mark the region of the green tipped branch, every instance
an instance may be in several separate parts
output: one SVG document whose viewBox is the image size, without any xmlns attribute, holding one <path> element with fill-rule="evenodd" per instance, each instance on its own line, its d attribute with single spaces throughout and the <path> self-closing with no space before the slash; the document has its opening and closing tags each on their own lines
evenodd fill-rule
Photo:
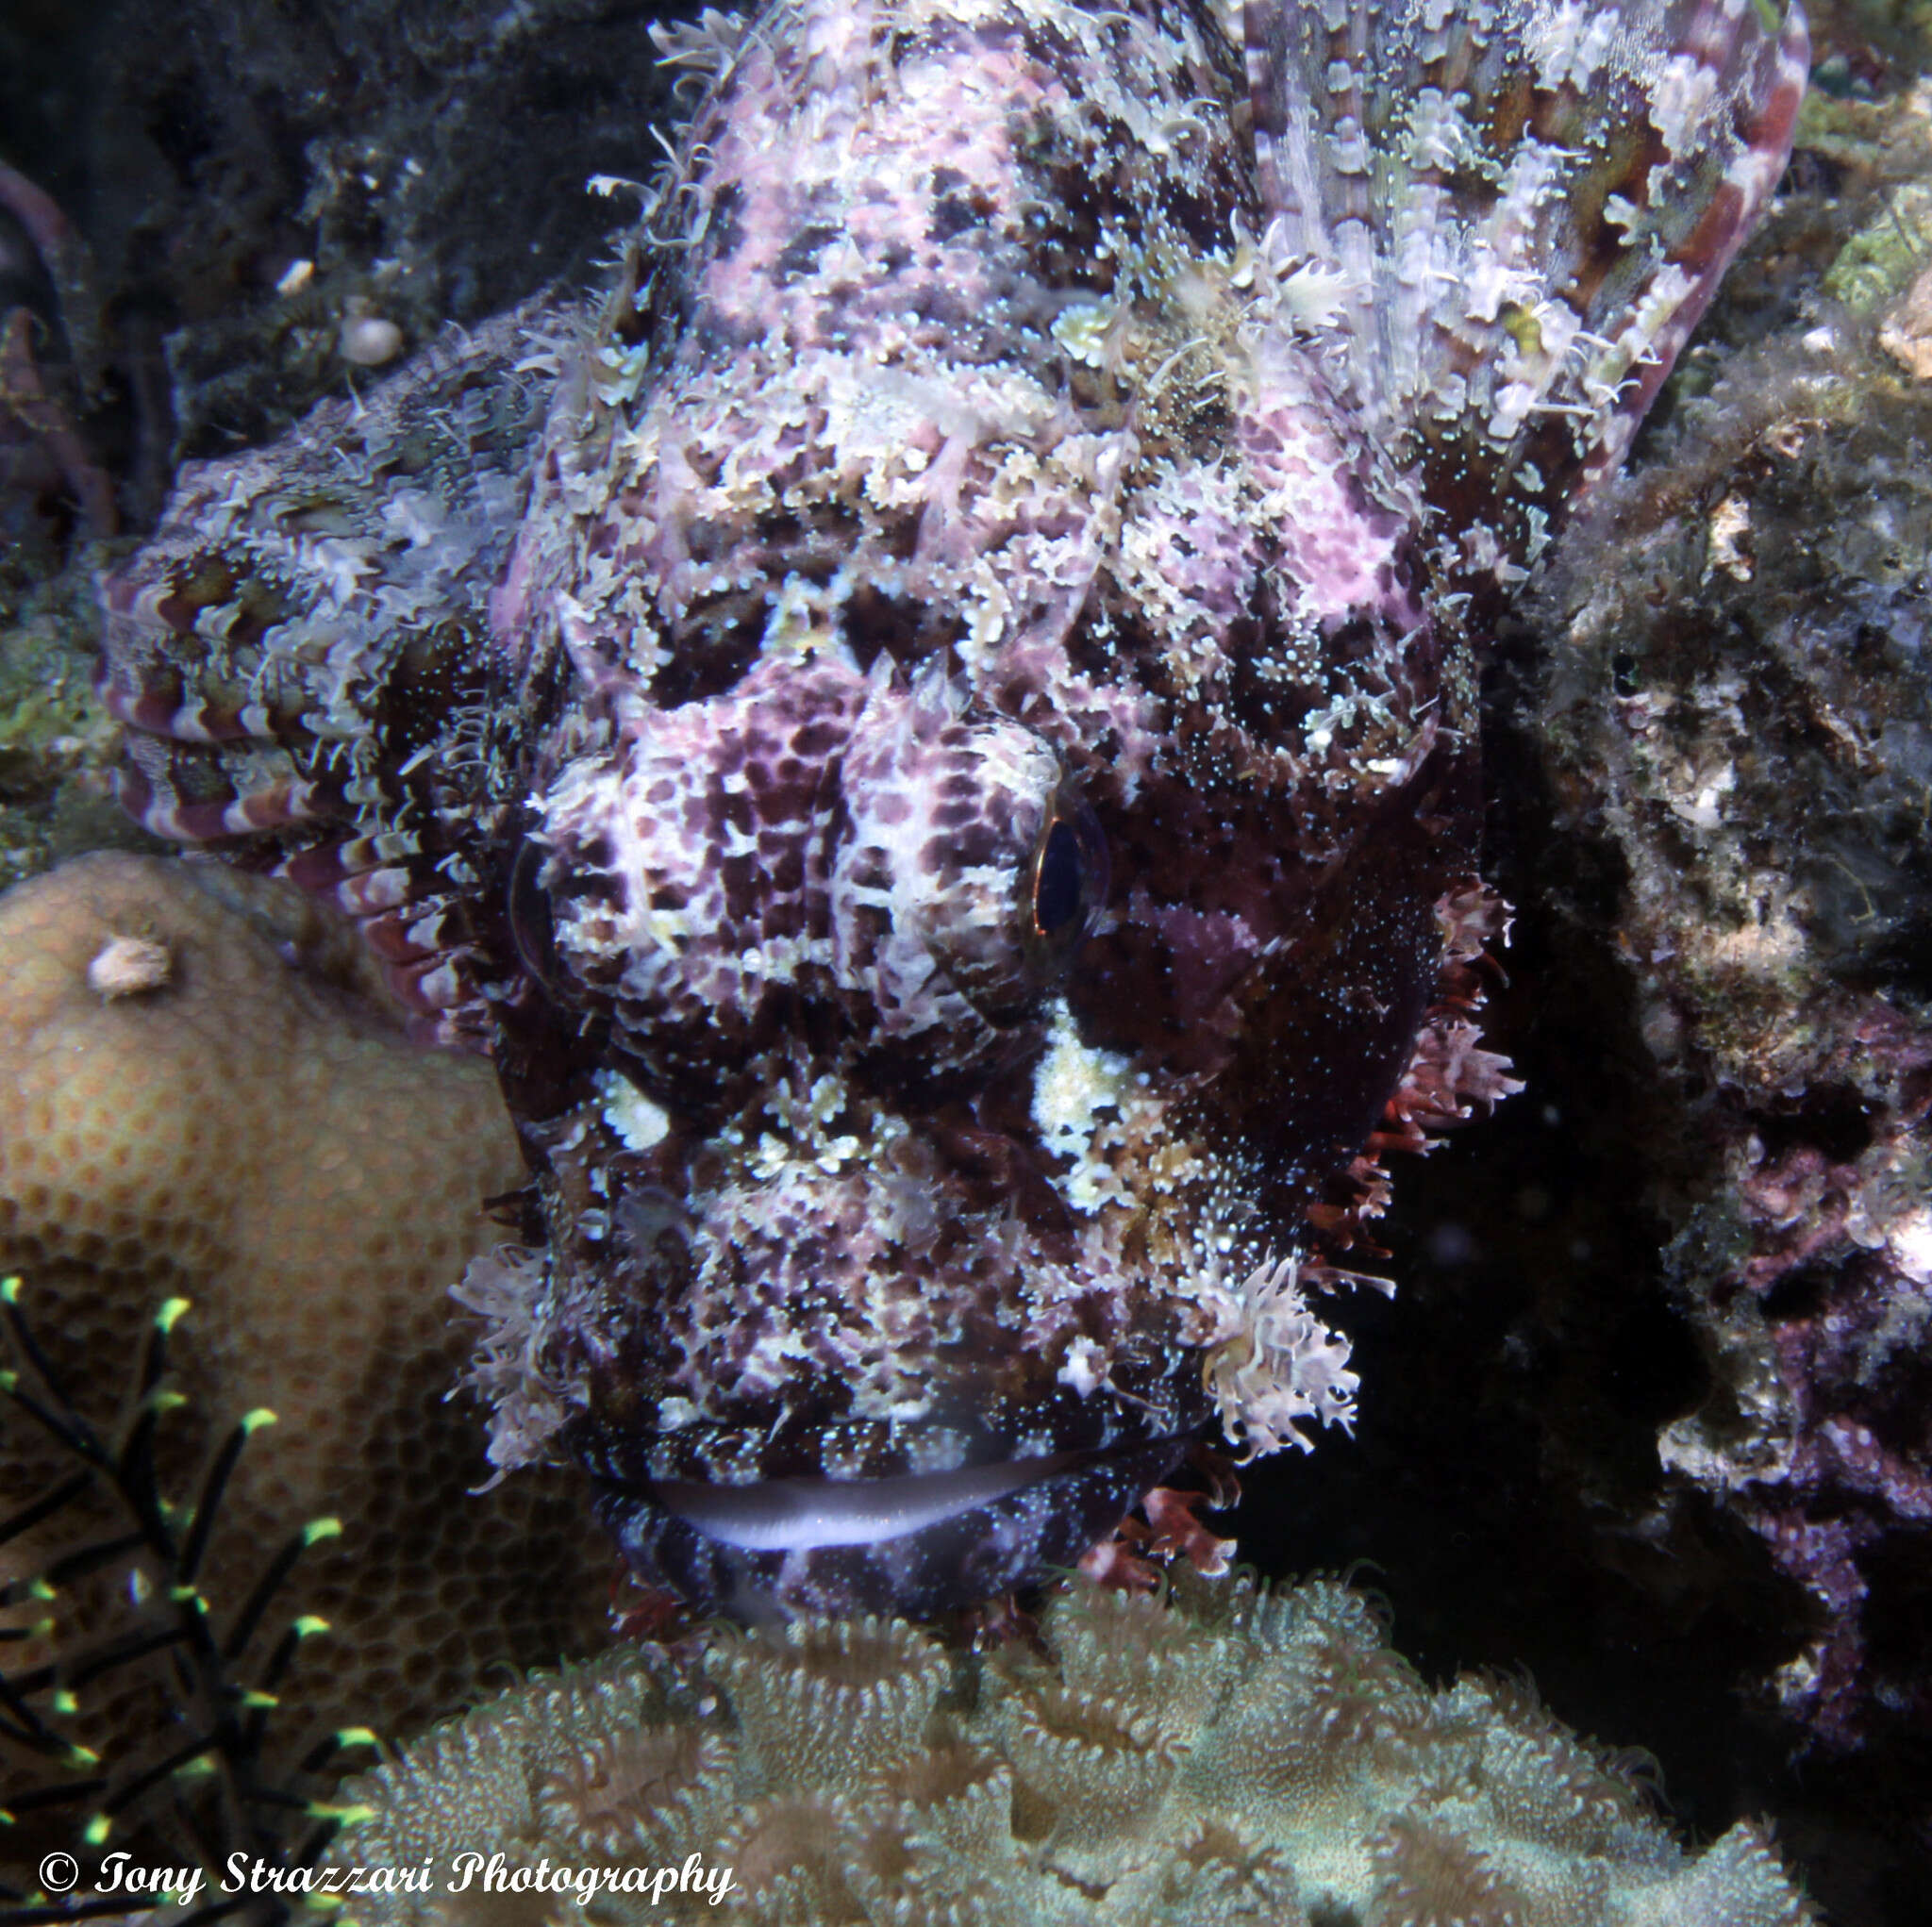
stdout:
<svg viewBox="0 0 1932 1927">
<path fill-rule="evenodd" d="M 266 1410 L 248 1413 L 226 1435 L 203 1473 L 192 1511 L 164 1492 L 157 1449 L 164 1420 L 185 1402 L 168 1385 L 169 1339 L 188 1303 L 171 1299 L 152 1321 L 120 1416 L 107 1436 L 78 1411 L 22 1307 L 19 1280 L 0 1283 L 0 1322 L 16 1369 L 0 1372 L 0 1399 L 53 1439 L 76 1467 L 0 1523 L 0 1546 L 73 1521 L 69 1547 L 54 1551 L 36 1573 L 0 1586 L 0 1607 L 18 1607 L 135 1561 L 147 1582 L 146 1623 L 20 1669 L 0 1669 L 0 1739 L 69 1774 L 8 1797 L 13 1816 L 69 1807 L 88 1816 L 88 1843 L 184 1828 L 190 1852 L 204 1864 L 217 1864 L 237 1849 L 298 1867 L 314 1861 L 334 1833 L 305 1788 L 347 1741 L 333 1736 L 301 1762 L 290 1786 L 275 1785 L 260 1769 L 275 1687 L 318 1620 L 293 1620 L 248 1685 L 237 1675 L 305 1549 L 341 1531 L 334 1520 L 316 1520 L 276 1552 L 220 1639 L 208 1603 L 196 1586 L 221 1516 L 222 1503 L 250 1437 L 274 1419 Z M 144 1664 L 159 1664 L 186 1739 L 158 1758 L 101 1763 L 70 1731 L 79 1687 Z M 126 1910 L 120 1897 L 77 1902 L 0 1891 L 8 1927 L 81 1920 Z M 244 1896 L 221 1899 L 184 1916 L 178 1927 L 199 1927 L 245 1907 L 252 1918 L 281 1922 L 290 1912 L 283 1901 Z M 52 1632 L 53 1620 L 6 1630 L 0 1653 Z M 117 1520 L 103 1534 L 104 1509 Z"/>
</svg>

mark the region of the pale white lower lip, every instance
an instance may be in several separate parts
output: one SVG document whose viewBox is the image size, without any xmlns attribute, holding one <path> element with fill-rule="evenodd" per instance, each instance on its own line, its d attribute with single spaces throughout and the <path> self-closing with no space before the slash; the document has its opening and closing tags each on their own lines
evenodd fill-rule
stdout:
<svg viewBox="0 0 1932 1927">
<path fill-rule="evenodd" d="M 751 1551 L 789 1551 L 874 1544 L 924 1530 L 1053 1475 L 1084 1455 L 1064 1454 L 937 1472 L 859 1480 L 781 1478 L 742 1486 L 671 1481 L 655 1483 L 650 1489 L 658 1503 L 712 1539 Z"/>
</svg>

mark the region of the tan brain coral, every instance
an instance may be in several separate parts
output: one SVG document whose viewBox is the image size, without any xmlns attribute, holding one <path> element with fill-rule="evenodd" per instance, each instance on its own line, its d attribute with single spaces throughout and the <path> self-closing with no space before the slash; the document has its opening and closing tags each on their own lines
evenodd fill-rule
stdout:
<svg viewBox="0 0 1932 1927">
<path fill-rule="evenodd" d="M 282 1769 L 320 1733 L 351 1721 L 391 1732 L 472 1698 L 490 1665 L 544 1663 L 598 1638 L 610 1560 L 575 1479 L 540 1474 L 474 1496 L 490 1472 L 472 1411 L 445 1399 L 470 1346 L 446 1294 L 469 1257 L 502 1236 L 483 1204 L 523 1183 L 522 1163 L 487 1064 L 407 1044 L 376 1003 L 355 942 L 284 887 L 213 868 L 104 854 L 21 885 L 0 901 L 0 1271 L 21 1274 L 20 1307 L 77 1410 L 99 1428 L 114 1426 L 158 1305 L 177 1296 L 190 1304 L 170 1336 L 170 1387 L 187 1395 L 156 1434 L 163 1492 L 192 1499 L 204 1461 L 246 1412 L 275 1411 L 243 1450 L 196 1582 L 221 1623 L 305 1522 L 333 1516 L 343 1529 L 306 1551 L 274 1609 L 273 1636 L 298 1610 L 329 1621 L 289 1675 L 270 1726 L 271 1769 Z M 118 1668 L 84 1687 L 65 1729 L 115 1763 L 160 1737 L 172 1707 L 154 1676 Z M 74 1466 L 20 1411 L 0 1410 L 0 1520 L 17 1513 Z M 50 1609 L 64 1653 L 140 1625 L 118 1570 L 112 1583 L 64 1588 Z M 0 1551 L 0 1581 L 18 1576 L 75 1537 L 71 1507 Z M 45 1762 L 0 1753 L 0 1796 L 45 1776 Z M 35 1653 L 5 1655 L 15 1678 Z"/>
</svg>

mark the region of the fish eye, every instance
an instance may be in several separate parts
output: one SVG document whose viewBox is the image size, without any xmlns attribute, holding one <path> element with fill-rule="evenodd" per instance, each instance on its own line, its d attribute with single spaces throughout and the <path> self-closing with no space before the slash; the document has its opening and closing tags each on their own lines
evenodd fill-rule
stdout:
<svg viewBox="0 0 1932 1927">
<path fill-rule="evenodd" d="M 1059 939 L 1082 910 L 1082 878 L 1078 840 L 1069 822 L 1057 819 L 1051 825 L 1036 859 L 1033 887 L 1034 935 L 1048 939 Z"/>
<path fill-rule="evenodd" d="M 903 697 L 879 700 L 842 765 L 841 779 L 848 812 L 832 849 L 827 889 L 834 981 L 882 1036 L 913 1037 L 951 1024 L 968 1051 L 986 1045 L 990 1032 L 960 1018 L 958 999 L 997 1030 L 1025 1020 L 1063 975 L 1108 899 L 1108 861 L 1102 825 L 1052 746 L 1021 723 L 997 715 L 974 720 Z"/>
<path fill-rule="evenodd" d="M 506 900 L 510 933 L 522 962 L 541 985 L 554 989 L 562 974 L 556 939 L 554 912 L 547 890 L 542 887 L 541 872 L 549 851 L 533 838 L 527 837 L 522 841 L 512 866 Z"/>
<path fill-rule="evenodd" d="M 1035 847 L 1030 876 L 1031 935 L 1035 948 L 1052 964 L 1063 963 L 1084 937 L 1107 897 L 1108 868 L 1105 838 L 1093 810 L 1063 785 L 1054 797 Z"/>
</svg>

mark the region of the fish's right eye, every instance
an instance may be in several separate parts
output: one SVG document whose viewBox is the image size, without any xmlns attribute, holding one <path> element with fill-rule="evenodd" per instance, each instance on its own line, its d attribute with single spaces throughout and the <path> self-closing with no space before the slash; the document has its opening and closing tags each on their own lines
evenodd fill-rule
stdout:
<svg viewBox="0 0 1932 1927">
<path fill-rule="evenodd" d="M 1030 878 L 1031 942 L 1037 960 L 1051 970 L 1064 966 L 1104 905 L 1109 886 L 1106 839 L 1092 810 L 1063 782 L 1052 801 L 1032 859 Z"/>
<path fill-rule="evenodd" d="M 542 883 L 542 871 L 550 852 L 532 837 L 524 839 L 513 863 L 506 900 L 511 937 L 524 965 L 541 985 L 554 991 L 563 974 L 556 939 L 555 919 L 549 894 Z"/>
</svg>

